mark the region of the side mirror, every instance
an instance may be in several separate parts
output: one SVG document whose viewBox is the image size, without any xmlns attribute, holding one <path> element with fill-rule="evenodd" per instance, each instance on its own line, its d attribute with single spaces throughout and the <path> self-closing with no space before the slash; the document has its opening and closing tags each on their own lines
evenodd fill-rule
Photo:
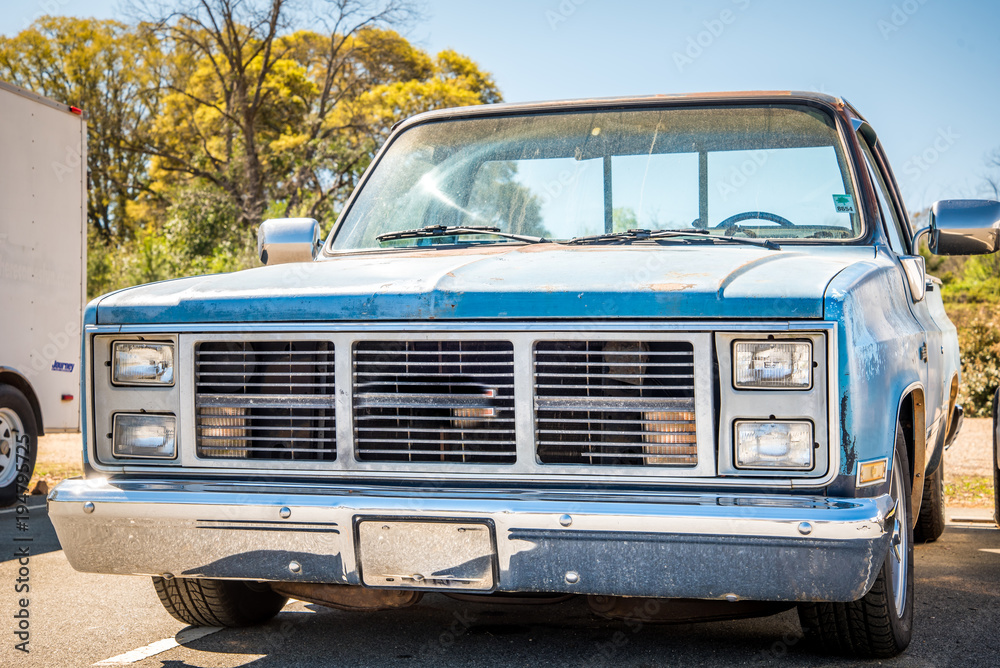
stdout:
<svg viewBox="0 0 1000 668">
<path fill-rule="evenodd" d="M 931 253 L 942 255 L 967 255 L 992 253 L 1000 249 L 1000 202 L 989 200 L 943 200 L 935 203 L 931 208 L 929 227 L 919 230 L 916 237 L 926 231 L 928 235 L 928 247 Z"/>
<path fill-rule="evenodd" d="M 316 220 L 308 218 L 287 218 L 283 219 L 270 219 L 263 222 L 258 229 L 258 255 L 264 265 L 272 265 L 295 262 L 305 262 L 314 260 L 322 244 L 319 225 Z"/>
</svg>

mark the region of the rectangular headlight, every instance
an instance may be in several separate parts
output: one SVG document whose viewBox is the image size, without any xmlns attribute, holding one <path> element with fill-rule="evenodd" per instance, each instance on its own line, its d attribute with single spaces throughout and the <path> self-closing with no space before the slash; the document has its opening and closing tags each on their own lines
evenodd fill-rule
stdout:
<svg viewBox="0 0 1000 668">
<path fill-rule="evenodd" d="M 763 340 L 759 341 L 734 341 L 733 361 L 734 367 L 734 386 L 738 389 L 809 389 L 812 385 L 812 344 L 808 341 L 788 341 Z"/>
<path fill-rule="evenodd" d="M 113 421 L 113 453 L 115 457 L 126 458 L 146 458 L 171 459 L 176 457 L 176 417 L 171 415 L 135 414 L 115 414 Z"/>
<path fill-rule="evenodd" d="M 807 470 L 812 468 L 814 444 L 813 437 L 813 425 L 806 421 L 737 421 L 735 426 L 736 466 L 742 469 L 784 469 Z"/>
<path fill-rule="evenodd" d="M 172 343 L 153 343 L 137 341 L 135 342 L 115 342 L 113 346 L 112 364 L 113 368 L 113 383 L 120 385 L 154 385 L 171 386 L 174 382 L 174 347 Z"/>
</svg>

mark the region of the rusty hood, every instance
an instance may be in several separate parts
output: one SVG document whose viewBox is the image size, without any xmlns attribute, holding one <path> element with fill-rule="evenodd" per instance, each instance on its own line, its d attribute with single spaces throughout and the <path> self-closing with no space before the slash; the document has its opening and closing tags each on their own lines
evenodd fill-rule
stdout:
<svg viewBox="0 0 1000 668">
<path fill-rule="evenodd" d="M 327 258 L 313 262 L 264 267 L 234 273 L 177 279 L 123 290 L 100 298 L 97 308 L 98 324 L 209 323 L 464 319 L 741 318 L 823 318 L 823 295 L 831 279 L 848 265 L 875 257 L 872 246 L 785 246 L 780 250 L 738 245 L 681 245 L 613 247 L 568 247 L 554 244 L 509 246 L 497 244 L 490 247 L 369 253 Z"/>
</svg>

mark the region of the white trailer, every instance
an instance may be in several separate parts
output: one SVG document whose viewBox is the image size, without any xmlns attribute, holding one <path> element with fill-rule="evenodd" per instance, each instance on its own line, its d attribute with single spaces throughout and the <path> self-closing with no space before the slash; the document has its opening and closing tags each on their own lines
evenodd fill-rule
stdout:
<svg viewBox="0 0 1000 668">
<path fill-rule="evenodd" d="M 47 432 L 76 431 L 80 429 L 80 330 L 86 294 L 86 221 L 87 217 L 86 122 L 81 111 L 0 81 L 0 505 L 10 504 L 23 491 L 33 470 L 37 451 L 37 437 Z"/>
</svg>

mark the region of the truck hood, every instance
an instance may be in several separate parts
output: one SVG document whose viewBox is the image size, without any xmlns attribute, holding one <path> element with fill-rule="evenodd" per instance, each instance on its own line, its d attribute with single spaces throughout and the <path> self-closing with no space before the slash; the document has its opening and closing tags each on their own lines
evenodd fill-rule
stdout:
<svg viewBox="0 0 1000 668">
<path fill-rule="evenodd" d="M 208 323 L 459 319 L 646 318 L 823 318 L 823 295 L 831 279 L 850 264 L 874 258 L 874 248 L 860 246 L 796 247 L 787 245 L 781 250 L 735 245 L 596 247 L 567 247 L 554 244 L 434 250 L 427 249 L 346 255 L 312 262 L 263 267 L 234 273 L 186 278 L 145 285 L 112 293 L 98 301 L 97 324 Z"/>
</svg>

